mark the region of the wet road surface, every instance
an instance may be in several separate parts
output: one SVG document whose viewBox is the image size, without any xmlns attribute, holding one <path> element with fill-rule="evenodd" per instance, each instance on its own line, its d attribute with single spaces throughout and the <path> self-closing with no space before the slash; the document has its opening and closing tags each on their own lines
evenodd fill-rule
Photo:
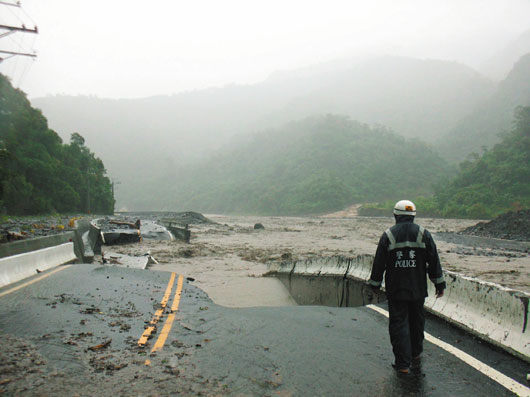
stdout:
<svg viewBox="0 0 530 397">
<path fill-rule="evenodd" d="M 425 395 L 429 396 L 514 395 L 509 390 L 433 344 L 426 342 L 422 360 L 409 375 L 398 375 L 391 366 L 392 354 L 388 338 L 386 317 L 369 308 L 289 307 L 269 307 L 236 309 L 217 306 L 185 276 L 170 273 L 92 265 L 73 265 L 42 273 L 31 279 L 0 289 L 0 331 L 3 341 L 0 356 L 0 392 L 7 394 L 71 396 L 118 395 L 279 395 L 288 396 L 355 395 L 378 396 Z M 477 340 L 437 319 L 428 317 L 426 327 L 428 332 L 454 345 L 523 384 L 529 368 L 528 364 Z"/>
</svg>

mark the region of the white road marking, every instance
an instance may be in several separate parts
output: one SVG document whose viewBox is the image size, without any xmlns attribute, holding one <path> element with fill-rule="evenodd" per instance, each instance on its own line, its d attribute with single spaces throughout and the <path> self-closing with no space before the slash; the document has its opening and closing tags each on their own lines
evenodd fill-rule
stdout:
<svg viewBox="0 0 530 397">
<path fill-rule="evenodd" d="M 66 266 L 61 266 L 29 281 L 12 288 L 0 293 L 0 297 L 2 297 L 18 290 L 28 286 L 41 280 L 50 276 L 55 273 L 63 270 L 71 266 L 72 265 L 64 265 Z"/>
<path fill-rule="evenodd" d="M 514 393 L 522 397 L 530 397 L 530 389 L 498 371 L 468 354 L 457 348 L 425 332 L 425 338 L 428 342 L 432 343 L 455 356 L 467 364 L 490 378 Z M 367 305 L 367 307 L 383 315 L 388 318 L 389 316 L 387 311 L 375 305 Z"/>
</svg>

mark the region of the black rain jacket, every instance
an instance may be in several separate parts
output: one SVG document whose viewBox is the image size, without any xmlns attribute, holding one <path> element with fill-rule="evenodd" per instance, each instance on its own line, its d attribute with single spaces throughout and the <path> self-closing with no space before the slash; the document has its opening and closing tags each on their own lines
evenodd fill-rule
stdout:
<svg viewBox="0 0 530 397">
<path fill-rule="evenodd" d="M 440 289 L 446 288 L 436 246 L 430 233 L 422 227 L 414 223 L 414 216 L 396 216 L 396 224 L 385 232 L 380 238 L 373 265 L 369 284 L 376 287 L 380 287 L 385 273 L 385 288 L 388 299 L 401 300 L 420 300 L 428 296 L 426 278 L 427 274 L 433 283 Z"/>
</svg>

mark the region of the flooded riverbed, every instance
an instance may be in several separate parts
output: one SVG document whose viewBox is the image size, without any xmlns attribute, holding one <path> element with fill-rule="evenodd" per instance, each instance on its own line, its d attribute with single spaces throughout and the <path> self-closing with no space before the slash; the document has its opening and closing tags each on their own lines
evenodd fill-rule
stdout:
<svg viewBox="0 0 530 397">
<path fill-rule="evenodd" d="M 206 291 L 215 302 L 221 305 L 235 307 L 296 305 L 279 280 L 262 276 L 268 270 L 268 264 L 283 260 L 298 260 L 313 257 L 326 257 L 335 255 L 354 256 L 361 254 L 374 254 L 380 235 L 393 224 L 393 218 L 350 217 L 346 218 L 326 217 L 272 217 L 207 215 L 217 224 L 191 225 L 192 239 L 190 245 L 177 241 L 157 241 L 145 240 L 138 244 L 114 247 L 119 253 L 138 254 L 149 252 L 160 262 L 150 268 L 156 270 L 175 271 L 196 279 L 197 286 Z M 456 233 L 478 222 L 471 220 L 437 219 L 419 218 L 416 222 L 433 232 L 444 268 L 512 288 L 530 292 L 530 259 L 527 252 L 498 247 L 490 247 L 486 243 L 479 247 L 444 241 L 435 234 L 445 232 Z M 254 230 L 255 223 L 262 223 L 265 228 L 261 230 Z"/>
</svg>

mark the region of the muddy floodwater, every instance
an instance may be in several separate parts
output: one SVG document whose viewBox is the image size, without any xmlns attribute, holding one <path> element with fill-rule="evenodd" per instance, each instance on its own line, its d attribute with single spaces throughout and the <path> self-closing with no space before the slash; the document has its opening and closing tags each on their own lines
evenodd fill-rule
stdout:
<svg viewBox="0 0 530 397">
<path fill-rule="evenodd" d="M 217 304 L 232 307 L 275 306 L 296 305 L 279 280 L 262 276 L 268 271 L 268 264 L 283 260 L 298 260 L 313 257 L 325 257 L 337 255 L 354 256 L 361 254 L 374 254 L 379 238 L 385 229 L 395 224 L 393 218 L 377 218 L 350 216 L 347 212 L 323 217 L 271 217 L 206 215 L 217 224 L 191 225 L 192 237 L 190 245 L 177 241 L 156 241 L 144 239 L 141 243 L 111 248 L 115 252 L 134 255 L 150 253 L 160 264 L 150 265 L 151 270 L 174 271 L 196 279 L 196 285 L 207 293 Z M 434 234 L 443 268 L 515 289 L 530 292 L 530 258 L 527 251 L 497 244 L 493 245 L 481 241 L 481 246 L 460 244 L 459 236 L 453 236 L 451 244 L 441 238 L 447 233 L 456 233 L 479 222 L 472 220 L 437 219 L 419 218 L 415 220 Z M 263 230 L 254 230 L 256 222 L 265 225 Z"/>
</svg>

